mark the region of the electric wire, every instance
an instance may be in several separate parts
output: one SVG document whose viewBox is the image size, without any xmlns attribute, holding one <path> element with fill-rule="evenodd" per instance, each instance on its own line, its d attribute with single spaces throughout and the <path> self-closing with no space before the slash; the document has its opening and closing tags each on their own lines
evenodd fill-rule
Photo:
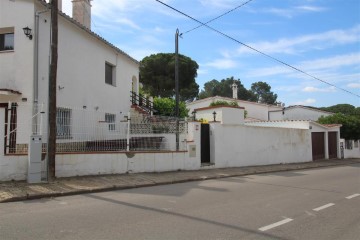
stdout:
<svg viewBox="0 0 360 240">
<path fill-rule="evenodd" d="M 183 35 L 188 33 L 199 28 L 216 20 L 230 13 L 247 4 L 252 1 L 254 0 L 249 0 L 245 2 L 240 5 L 239 5 L 232 9 L 222 14 L 217 17 L 210 20 L 203 24 L 198 25 L 198 26 L 191 29 L 182 33 Z"/>
<path fill-rule="evenodd" d="M 220 31 L 206 24 L 175 8 L 159 0 L 156 0 L 156 1 L 169 8 L 181 14 L 194 21 L 223 36 L 246 47 L 262 55 L 275 61 L 292 69 L 310 77 L 323 83 L 336 88 L 340 90 L 360 98 L 360 95 L 357 94 L 340 87 L 337 86 L 319 78 L 302 70 L 287 63 L 283 61 L 271 56 L 244 43 Z"/>
</svg>

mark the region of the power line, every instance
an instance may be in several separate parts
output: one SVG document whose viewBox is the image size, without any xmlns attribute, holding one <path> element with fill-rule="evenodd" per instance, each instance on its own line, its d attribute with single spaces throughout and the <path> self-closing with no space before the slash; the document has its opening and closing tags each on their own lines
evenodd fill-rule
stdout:
<svg viewBox="0 0 360 240">
<path fill-rule="evenodd" d="M 156 0 L 156 1 L 169 8 L 189 18 L 198 23 L 202 26 L 204 26 L 211 30 L 216 32 L 221 35 L 246 47 L 260 54 L 292 69 L 310 77 L 323 83 L 336 88 L 343 91 L 360 98 L 360 95 L 359 95 L 347 90 L 325 81 L 304 71 L 285 62 L 269 55 L 246 44 L 210 26 L 205 23 L 204 23 L 173 7 L 159 0 Z"/>
<path fill-rule="evenodd" d="M 252 1 L 254 0 L 249 0 L 236 7 L 228 11 L 217 17 L 210 20 L 203 24 L 198 25 L 198 26 L 191 29 L 183 33 L 183 35 L 188 33 L 201 27 L 222 17 L 230 13 L 243 6 Z"/>
</svg>

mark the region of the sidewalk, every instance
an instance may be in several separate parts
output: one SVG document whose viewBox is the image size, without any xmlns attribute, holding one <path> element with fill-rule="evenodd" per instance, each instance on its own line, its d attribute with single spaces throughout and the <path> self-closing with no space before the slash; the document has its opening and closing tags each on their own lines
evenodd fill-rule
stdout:
<svg viewBox="0 0 360 240">
<path fill-rule="evenodd" d="M 20 201 L 32 199 L 45 198 L 69 195 L 106 191 L 134 188 L 177 183 L 210 179 L 249 175 L 263 173 L 304 169 L 345 165 L 360 163 L 360 159 L 345 159 L 341 160 L 326 160 L 306 163 L 288 164 L 246 167 L 239 167 L 216 169 L 208 169 L 193 171 L 161 172 L 163 173 L 143 173 L 97 176 L 75 177 L 58 179 L 54 182 L 50 183 L 29 184 L 24 181 L 18 182 L 0 182 L 0 203 L 5 202 Z"/>
</svg>

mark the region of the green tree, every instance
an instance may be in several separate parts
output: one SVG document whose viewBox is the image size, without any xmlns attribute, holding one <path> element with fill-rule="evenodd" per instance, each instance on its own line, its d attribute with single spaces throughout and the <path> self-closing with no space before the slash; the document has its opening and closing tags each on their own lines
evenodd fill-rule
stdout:
<svg viewBox="0 0 360 240">
<path fill-rule="evenodd" d="M 230 102 L 221 100 L 220 100 L 210 103 L 210 106 L 227 106 L 238 107 L 238 103 L 235 101 Z"/>
<path fill-rule="evenodd" d="M 342 114 L 343 113 L 336 113 L 336 114 L 329 116 L 324 117 L 324 116 L 320 117 L 318 120 L 319 123 L 324 124 L 342 124 L 342 126 L 340 130 L 340 137 L 349 140 L 356 140 L 360 139 L 360 117 Z"/>
<path fill-rule="evenodd" d="M 347 104 L 338 104 L 329 107 L 325 107 L 321 108 L 323 110 L 335 113 L 340 113 L 348 115 L 360 115 L 360 114 L 356 114 L 359 112 L 359 108 L 355 108 L 353 105 Z"/>
<path fill-rule="evenodd" d="M 219 96 L 232 98 L 233 97 L 233 93 L 232 86 L 235 82 L 238 88 L 238 98 L 244 100 L 250 100 L 251 96 L 251 92 L 248 91 L 243 85 L 240 80 L 241 79 L 234 79 L 234 77 L 230 77 L 230 78 L 223 79 L 220 81 L 214 79 L 204 84 L 204 90 L 201 91 L 198 98 L 202 99 L 215 96 Z"/>
<path fill-rule="evenodd" d="M 265 82 L 264 82 L 258 81 L 260 82 L 256 82 L 251 85 L 251 91 L 253 95 L 251 100 L 262 103 L 271 104 L 275 104 L 277 99 L 277 94 L 274 94 L 271 90 L 271 86 Z"/>
<path fill-rule="evenodd" d="M 153 107 L 159 112 L 155 113 L 158 115 L 165 116 L 175 116 L 175 106 L 176 104 L 174 99 L 168 98 L 156 98 L 158 97 L 154 98 L 154 105 Z M 186 107 L 186 106 L 185 102 L 180 102 L 179 105 L 179 115 L 181 118 L 188 117 L 188 113 L 189 111 Z"/>
<path fill-rule="evenodd" d="M 166 98 L 167 97 L 173 97 L 175 94 L 175 53 L 158 53 L 160 54 L 155 54 L 145 57 L 140 63 L 140 81 L 143 85 L 144 91 L 147 92 L 153 96 Z M 195 99 L 199 92 L 199 85 L 195 81 L 197 74 L 198 64 L 190 58 L 180 54 L 179 57 L 179 94 L 182 101 Z"/>
</svg>

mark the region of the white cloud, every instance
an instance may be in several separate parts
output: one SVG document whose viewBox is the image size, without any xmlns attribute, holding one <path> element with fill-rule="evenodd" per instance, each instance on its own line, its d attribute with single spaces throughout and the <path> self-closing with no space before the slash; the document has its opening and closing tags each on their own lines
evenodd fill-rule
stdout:
<svg viewBox="0 0 360 240">
<path fill-rule="evenodd" d="M 141 28 L 131 20 L 126 18 L 119 18 L 121 19 L 117 19 L 116 22 L 117 23 L 127 26 L 128 26 L 135 29 L 140 30 Z"/>
<path fill-rule="evenodd" d="M 325 8 L 316 6 L 308 5 L 304 5 L 300 6 L 285 8 L 271 8 L 259 10 L 262 12 L 274 14 L 282 17 L 291 18 L 302 13 L 313 12 L 322 12 L 328 10 Z"/>
<path fill-rule="evenodd" d="M 239 5 L 237 0 L 200 0 L 200 2 L 204 7 L 211 8 L 234 8 L 234 7 L 236 4 Z"/>
<path fill-rule="evenodd" d="M 307 61 L 300 62 L 299 64 L 293 65 L 298 68 L 313 75 L 317 75 L 321 73 L 322 75 L 326 74 L 328 78 L 335 74 L 338 78 L 342 78 L 342 74 L 336 72 L 337 69 L 344 67 L 352 66 L 356 66 L 360 65 L 360 53 L 349 53 L 349 54 L 334 56 L 328 58 L 324 58 Z M 293 73 L 297 73 L 296 77 L 302 76 L 306 76 L 299 73 L 285 66 L 279 66 L 273 67 L 253 69 L 248 72 L 248 76 L 255 77 L 264 77 L 268 76 L 289 74 Z M 351 74 L 351 76 L 345 76 L 351 79 L 357 77 L 359 74 Z"/>
<path fill-rule="evenodd" d="M 340 45 L 349 44 L 353 43 L 360 42 L 360 24 L 350 29 L 339 29 L 316 34 L 309 35 L 305 35 L 293 38 L 283 38 L 273 42 L 269 41 L 256 42 L 247 44 L 252 47 L 268 54 L 281 53 L 294 54 L 316 49 L 322 49 L 333 46 Z M 255 53 L 254 51 L 244 46 L 243 46 L 238 49 L 238 54 L 249 53 Z"/>
<path fill-rule="evenodd" d="M 217 59 L 213 61 L 203 64 L 203 66 L 213 67 L 217 69 L 228 69 L 235 68 L 237 65 L 238 64 L 234 61 L 230 59 L 226 59 L 227 58 L 223 59 Z"/>
<path fill-rule="evenodd" d="M 302 89 L 302 91 L 307 92 L 336 92 L 336 88 L 332 86 L 333 87 L 323 88 L 309 87 L 311 86 L 307 87 L 306 87 Z"/>
<path fill-rule="evenodd" d="M 72 15 L 72 5 L 71 0 L 63 0 L 62 3 L 62 12 L 63 12 L 70 16 Z"/>
<path fill-rule="evenodd" d="M 349 54 L 336 56 L 328 58 L 324 58 L 305 62 L 302 62 L 300 66 L 303 69 L 311 70 L 328 69 L 332 69 L 346 66 L 359 65 L 360 65 L 360 53 L 351 53 Z"/>
<path fill-rule="evenodd" d="M 291 18 L 293 17 L 294 13 L 293 9 L 285 9 L 275 8 L 271 8 L 263 11 L 266 12 L 271 13 L 273 14 L 284 17 Z"/>
<path fill-rule="evenodd" d="M 319 7 L 315 6 L 303 5 L 304 6 L 300 6 L 296 7 L 296 9 L 303 10 L 303 11 L 316 12 L 321 12 L 326 10 L 326 8 Z"/>
<path fill-rule="evenodd" d="M 117 46 L 121 49 L 124 49 L 124 51 L 134 58 L 139 61 L 141 61 L 144 57 L 149 56 L 152 54 L 155 54 L 160 52 L 159 50 L 155 49 L 151 49 L 133 48 L 121 46 Z"/>
<path fill-rule="evenodd" d="M 352 88 L 360 88 L 360 83 L 351 83 L 347 85 L 347 87 Z"/>
<path fill-rule="evenodd" d="M 312 104 L 316 102 L 316 100 L 311 98 L 309 98 L 303 101 L 295 102 L 294 105 L 308 105 Z"/>
<path fill-rule="evenodd" d="M 199 68 L 197 71 L 197 74 L 200 75 L 204 75 L 208 74 L 208 70 L 206 69 Z"/>
</svg>

